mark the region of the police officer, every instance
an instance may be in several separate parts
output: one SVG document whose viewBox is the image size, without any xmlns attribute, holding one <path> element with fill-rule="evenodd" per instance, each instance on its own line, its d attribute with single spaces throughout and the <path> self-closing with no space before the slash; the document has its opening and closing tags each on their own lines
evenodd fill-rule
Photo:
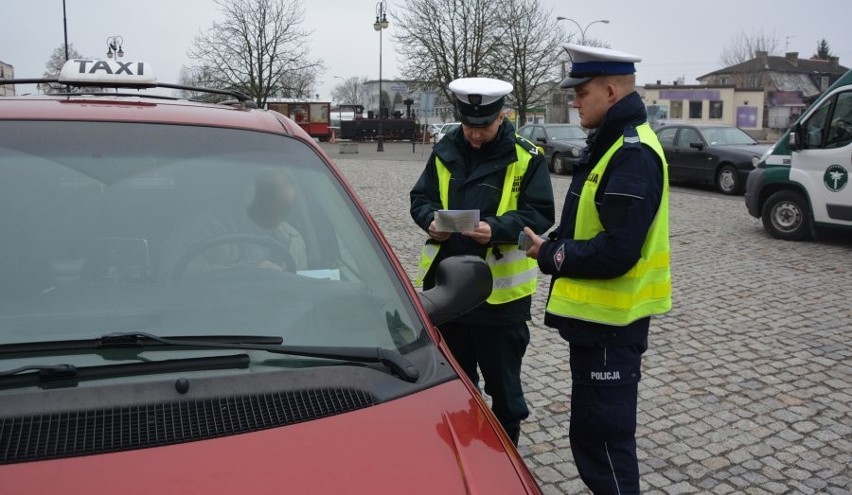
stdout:
<svg viewBox="0 0 852 495">
<path fill-rule="evenodd" d="M 517 134 L 503 112 L 505 97 L 514 89 L 510 83 L 490 78 L 461 78 L 450 82 L 449 89 L 454 95 L 461 125 L 435 144 L 424 170 L 410 193 L 412 218 L 429 236 L 423 249 L 417 281 L 427 288 L 434 286 L 434 267 L 444 258 L 455 255 L 474 254 L 486 260 L 492 271 L 494 287 L 488 300 L 477 308 L 441 326 L 439 330 L 455 358 L 475 386 L 479 383 L 477 367 L 482 374 L 485 392 L 492 398 L 492 410 L 512 441 L 517 445 L 522 421 L 529 413 L 523 394 L 520 378 L 521 362 L 530 338 L 527 322 L 530 318 L 531 296 L 536 288 L 537 266 L 516 244 L 524 225 L 541 234 L 553 225 L 555 214 L 550 176 L 541 150 Z M 436 210 L 463 210 L 479 209 L 480 221 L 473 230 L 458 232 L 440 232 L 434 219 Z"/>
<path fill-rule="evenodd" d="M 569 345 L 572 382 L 569 439 L 580 477 L 595 494 L 639 493 L 639 476 L 635 442 L 637 395 L 642 353 L 647 349 L 650 316 L 665 313 L 671 308 L 671 283 L 669 262 L 667 165 L 659 142 L 648 124 L 644 104 L 635 90 L 635 63 L 641 60 L 633 55 L 608 49 L 569 44 L 562 45 L 572 59 L 571 73 L 560 85 L 576 91 L 573 107 L 578 109 L 582 126 L 591 130 L 587 146 L 579 164 L 574 167 L 573 178 L 566 197 L 559 226 L 543 241 L 538 238 L 526 254 L 537 259 L 541 271 L 552 276 L 544 324 L 557 329 Z"/>
</svg>

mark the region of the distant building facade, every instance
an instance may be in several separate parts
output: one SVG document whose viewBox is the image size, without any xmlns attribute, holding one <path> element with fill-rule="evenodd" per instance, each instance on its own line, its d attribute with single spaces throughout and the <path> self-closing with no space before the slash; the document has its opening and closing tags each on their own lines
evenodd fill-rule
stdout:
<svg viewBox="0 0 852 495">
<path fill-rule="evenodd" d="M 736 125 L 756 137 L 762 139 L 764 102 L 764 91 L 759 88 L 738 88 L 733 85 L 645 85 L 642 92 L 648 111 L 649 120 L 652 125 L 664 120 L 697 123 L 716 123 Z"/>
<path fill-rule="evenodd" d="M 838 57 L 830 57 L 826 60 L 814 59 L 800 59 L 797 52 L 788 52 L 783 56 L 771 56 L 765 51 L 758 51 L 753 59 L 709 73 L 697 78 L 701 83 L 709 85 L 732 85 L 736 88 L 760 88 L 764 95 L 763 101 L 762 124 L 770 133 L 770 138 L 781 130 L 788 128 L 810 103 L 849 69 L 840 65 Z"/>
<path fill-rule="evenodd" d="M 14 79 L 14 67 L 11 65 L 4 62 L 0 61 L 0 79 Z M 15 96 L 15 89 L 14 85 L 0 85 L 0 96 Z"/>
</svg>

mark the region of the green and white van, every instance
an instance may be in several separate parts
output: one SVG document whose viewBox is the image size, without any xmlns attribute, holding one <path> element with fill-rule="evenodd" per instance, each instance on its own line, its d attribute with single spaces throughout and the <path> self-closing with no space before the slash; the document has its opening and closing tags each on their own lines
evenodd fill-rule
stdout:
<svg viewBox="0 0 852 495">
<path fill-rule="evenodd" d="M 852 187 L 849 183 L 849 176 L 852 169 L 852 70 L 850 70 L 819 97 L 761 159 L 747 179 L 745 201 L 750 215 L 761 219 L 765 229 L 775 238 L 790 240 L 802 240 L 813 236 L 818 229 L 826 227 L 848 229 L 852 232 Z"/>
</svg>

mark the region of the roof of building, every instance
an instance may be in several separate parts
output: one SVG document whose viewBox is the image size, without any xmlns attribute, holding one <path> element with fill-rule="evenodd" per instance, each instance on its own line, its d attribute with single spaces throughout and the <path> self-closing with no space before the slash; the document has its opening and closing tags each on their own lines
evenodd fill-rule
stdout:
<svg viewBox="0 0 852 495">
<path fill-rule="evenodd" d="M 750 73 L 767 71 L 787 73 L 816 74 L 828 74 L 841 75 L 850 70 L 839 64 L 837 57 L 833 57 L 829 60 L 809 59 L 800 59 L 797 52 L 789 52 L 784 56 L 771 56 L 763 52 L 757 52 L 757 56 L 744 62 L 727 67 L 699 76 L 698 80 L 710 76 L 735 73 Z"/>
</svg>

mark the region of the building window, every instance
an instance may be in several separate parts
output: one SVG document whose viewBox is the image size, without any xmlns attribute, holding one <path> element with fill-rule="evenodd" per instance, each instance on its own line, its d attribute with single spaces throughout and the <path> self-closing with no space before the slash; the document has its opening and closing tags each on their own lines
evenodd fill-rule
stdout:
<svg viewBox="0 0 852 495">
<path fill-rule="evenodd" d="M 689 119 L 698 119 L 702 118 L 702 113 L 703 101 L 689 101 Z"/>
<path fill-rule="evenodd" d="M 723 112 L 723 101 L 710 101 L 709 112 L 709 119 L 721 119 Z"/>
<path fill-rule="evenodd" d="M 671 101 L 671 107 L 670 105 L 671 115 L 671 119 L 683 119 L 683 101 Z"/>
</svg>

